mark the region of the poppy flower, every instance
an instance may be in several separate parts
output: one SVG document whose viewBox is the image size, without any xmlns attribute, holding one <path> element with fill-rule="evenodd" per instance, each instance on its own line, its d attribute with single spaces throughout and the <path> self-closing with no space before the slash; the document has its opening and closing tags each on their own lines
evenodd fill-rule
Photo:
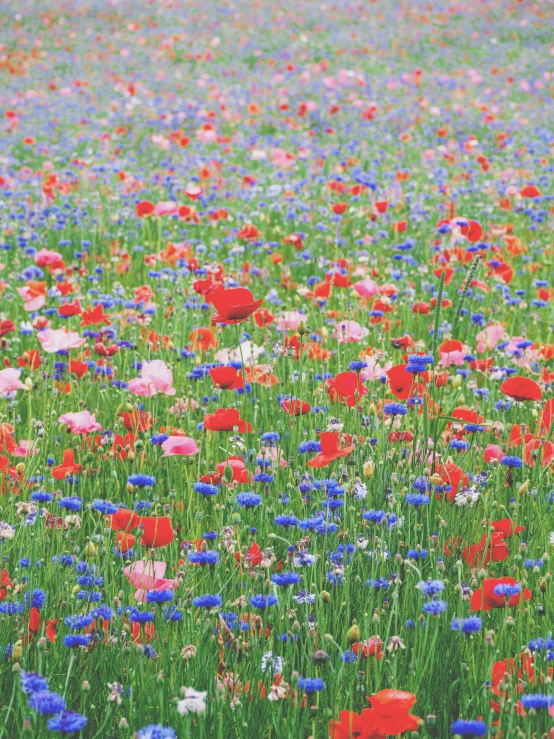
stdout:
<svg viewBox="0 0 554 739">
<path fill-rule="evenodd" d="M 292 416 L 304 415 L 310 412 L 311 408 L 310 404 L 304 401 L 301 401 L 297 399 L 286 399 L 281 404 L 282 409 L 288 414 Z"/>
<path fill-rule="evenodd" d="M 122 531 L 118 531 L 116 534 L 116 548 L 119 552 L 124 553 L 128 552 L 132 548 L 136 541 L 136 537 L 134 535 L 126 533 Z"/>
<path fill-rule="evenodd" d="M 319 468 L 327 466 L 336 459 L 347 456 L 354 451 L 354 444 L 340 449 L 340 434 L 331 432 L 324 432 L 320 434 L 319 440 L 321 448 L 321 452 L 307 462 L 307 466 Z"/>
<path fill-rule="evenodd" d="M 445 497 L 451 502 L 453 501 L 461 485 L 466 485 L 470 482 L 468 476 L 459 465 L 449 462 L 445 464 L 440 464 L 436 466 L 436 473 L 443 478 L 443 484 L 452 488 L 448 491 L 445 491 Z"/>
<path fill-rule="evenodd" d="M 336 377 L 327 379 L 328 387 L 337 392 L 341 397 L 346 399 L 346 402 L 349 407 L 355 406 L 362 396 L 369 392 L 362 379 L 358 373 L 352 371 L 339 373 Z"/>
<path fill-rule="evenodd" d="M 382 641 L 379 636 L 375 635 L 363 641 L 352 644 L 352 650 L 358 657 L 361 660 L 374 656 L 380 661 L 383 657 L 382 650 Z"/>
<path fill-rule="evenodd" d="M 236 456 L 231 456 L 226 460 L 216 465 L 216 469 L 222 478 L 228 465 L 231 469 L 232 473 L 232 477 L 231 481 L 245 484 L 249 483 L 250 479 L 244 460 L 240 457 Z"/>
<path fill-rule="evenodd" d="M 338 721 L 330 720 L 329 735 L 330 739 L 386 739 L 386 735 L 377 725 L 374 711 L 370 708 L 362 710 L 360 714 L 347 710 L 340 712 Z"/>
<path fill-rule="evenodd" d="M 216 410 L 214 414 L 204 414 L 204 428 L 209 431 L 225 431 L 232 432 L 237 426 L 240 433 L 247 433 L 251 432 L 252 428 L 251 424 L 240 418 L 239 410 L 232 408 L 225 409 L 221 408 Z"/>
<path fill-rule="evenodd" d="M 66 449 L 63 453 L 63 463 L 52 468 L 52 476 L 58 480 L 63 480 L 68 476 L 75 475 L 84 468 L 79 464 L 75 463 L 75 453 L 73 449 Z"/>
<path fill-rule="evenodd" d="M 502 533 L 503 537 L 506 539 L 510 538 L 519 533 L 525 530 L 525 527 L 515 525 L 513 521 L 509 518 L 504 518 L 498 521 L 491 521 L 490 524 L 494 529 L 494 531 Z"/>
<path fill-rule="evenodd" d="M 413 381 L 414 383 L 414 375 L 406 371 L 406 365 L 400 364 L 392 367 L 385 372 L 389 380 L 389 389 L 396 398 L 400 400 L 406 400 L 410 397 Z"/>
<path fill-rule="evenodd" d="M 484 451 L 483 456 L 485 462 L 489 463 L 495 461 L 501 462 L 501 461 L 505 455 L 503 450 L 500 446 L 492 444 L 488 444 Z"/>
<path fill-rule="evenodd" d="M 82 309 L 79 300 L 75 300 L 72 302 L 63 304 L 59 307 L 58 312 L 61 317 L 67 318 L 72 317 L 76 315 L 80 315 L 82 313 Z"/>
<path fill-rule="evenodd" d="M 504 608 L 506 605 L 506 599 L 504 595 L 495 593 L 494 591 L 496 587 L 501 585 L 514 586 L 518 584 L 514 578 L 508 577 L 500 578 L 485 578 L 482 583 L 482 587 L 473 592 L 471 599 L 471 610 L 481 610 L 488 611 L 497 608 Z M 520 592 L 512 596 L 508 600 L 508 607 L 516 607 L 521 601 L 522 595 L 524 600 L 529 600 L 532 596 L 528 588 L 524 587 Z"/>
<path fill-rule="evenodd" d="M 532 185 L 526 185 L 521 189 L 519 194 L 523 198 L 536 198 L 541 197 L 541 192 L 536 186 Z"/>
<path fill-rule="evenodd" d="M 8 589 L 11 589 L 12 585 L 7 569 L 3 568 L 0 579 L 0 602 L 6 597 L 8 593 Z"/>
<path fill-rule="evenodd" d="M 57 629 L 58 619 L 48 619 L 46 622 L 46 637 L 51 643 L 55 642 L 57 634 Z"/>
<path fill-rule="evenodd" d="M 260 308 L 254 315 L 254 320 L 258 327 L 262 328 L 270 325 L 274 322 L 275 318 L 271 312 L 264 308 Z"/>
<path fill-rule="evenodd" d="M 136 410 L 132 410 L 134 411 L 121 413 L 119 417 L 122 418 L 124 427 L 129 431 L 138 432 L 144 432 L 152 427 L 152 418 L 150 412 Z"/>
<path fill-rule="evenodd" d="M 525 463 L 531 467 L 533 467 L 535 462 L 535 455 L 540 459 L 543 467 L 547 467 L 554 458 L 554 443 L 550 441 L 544 441 L 540 439 L 532 439 L 526 442 L 524 450 L 524 457 Z"/>
<path fill-rule="evenodd" d="M 140 525 L 142 532 L 141 545 L 153 548 L 159 548 L 169 545 L 174 539 L 174 534 L 171 521 L 168 517 L 162 516 L 158 517 L 142 517 Z"/>
<path fill-rule="evenodd" d="M 395 736 L 408 731 L 416 731 L 423 720 L 417 716 L 410 714 L 410 710 L 417 700 L 416 696 L 410 692 L 391 689 L 385 689 L 368 698 L 375 715 L 375 720 L 379 728 L 387 735 Z"/>
<path fill-rule="evenodd" d="M 109 528 L 113 530 L 127 532 L 135 528 L 140 524 L 141 518 L 132 510 L 124 508 L 119 508 L 117 512 L 108 516 L 107 519 Z"/>
<path fill-rule="evenodd" d="M 259 546 L 256 542 L 253 541 L 245 555 L 241 552 L 235 552 L 235 559 L 237 563 L 243 562 L 247 566 L 252 568 L 257 566 L 263 561 L 263 553 Z"/>
<path fill-rule="evenodd" d="M 202 327 L 192 331 L 189 335 L 189 340 L 192 342 L 191 349 L 205 352 L 212 348 L 218 348 L 218 342 L 213 331 L 211 329 Z"/>
<path fill-rule="evenodd" d="M 529 378 L 520 376 L 513 376 L 505 380 L 500 387 L 501 392 L 517 401 L 522 402 L 528 400 L 540 401 L 542 397 L 542 391 L 539 385 L 533 380 Z"/>
<path fill-rule="evenodd" d="M 136 215 L 140 218 L 153 214 L 155 210 L 155 206 L 152 202 L 148 201 L 140 201 L 136 206 L 135 211 L 136 209 Z"/>
<path fill-rule="evenodd" d="M 30 608 L 29 618 L 28 629 L 30 633 L 37 633 L 40 629 L 40 610 L 35 607 Z"/>
<path fill-rule="evenodd" d="M 464 549 L 462 555 L 463 558 L 470 567 L 475 568 L 480 568 L 492 561 L 497 562 L 503 561 L 509 557 L 509 551 L 502 533 L 498 532 L 494 532 L 491 536 L 485 534 L 477 545 L 473 545 Z"/>
<path fill-rule="evenodd" d="M 80 325 L 83 326 L 104 324 L 109 326 L 111 323 L 110 318 L 103 313 L 103 304 L 98 304 L 83 311 L 82 313 Z"/>
<path fill-rule="evenodd" d="M 0 337 L 12 332 L 15 331 L 15 324 L 10 320 L 0 320 Z"/>
<path fill-rule="evenodd" d="M 234 288 L 230 289 L 220 289 L 213 295 L 212 302 L 216 309 L 217 313 L 212 316 L 212 325 L 219 323 L 223 323 L 227 325 L 231 325 L 239 323 L 245 320 L 260 307 L 262 303 L 262 299 L 254 300 L 251 291 L 245 288 Z"/>
<path fill-rule="evenodd" d="M 227 366 L 215 367 L 209 371 L 210 376 L 215 386 L 223 390 L 232 389 L 242 389 L 244 385 L 242 375 L 233 367 Z"/>
<path fill-rule="evenodd" d="M 188 437 L 180 435 L 169 436 L 162 444 L 161 447 L 164 452 L 163 457 L 174 456 L 183 456 L 188 457 L 193 456 L 199 453 L 199 450 L 194 440 Z"/>
</svg>

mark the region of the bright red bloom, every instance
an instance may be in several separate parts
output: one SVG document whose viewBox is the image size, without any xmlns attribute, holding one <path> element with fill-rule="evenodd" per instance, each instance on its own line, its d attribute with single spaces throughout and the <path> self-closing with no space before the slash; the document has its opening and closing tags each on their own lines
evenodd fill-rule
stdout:
<svg viewBox="0 0 554 739">
<path fill-rule="evenodd" d="M 503 577 L 501 578 L 486 578 L 483 580 L 482 587 L 475 591 L 471 598 L 471 609 L 488 611 L 497 608 L 504 608 L 506 604 L 506 598 L 502 595 L 498 595 L 494 592 L 494 588 L 499 585 L 516 585 L 517 581 L 513 578 L 509 577 Z M 523 594 L 523 600 L 529 600 L 532 596 L 528 588 L 522 588 L 521 592 L 511 597 L 508 601 L 508 607 L 516 607 L 520 602 Z"/>
<path fill-rule="evenodd" d="M 168 517 L 162 516 L 160 517 L 142 517 L 141 522 L 139 525 L 142 530 L 142 537 L 140 543 L 144 546 L 154 548 L 159 548 L 169 545 L 174 539 L 174 534 L 171 521 Z"/>
<path fill-rule="evenodd" d="M 15 331 L 15 324 L 10 320 L 4 320 L 0 321 L 0 338 L 8 333 Z"/>
<path fill-rule="evenodd" d="M 334 459 L 345 457 L 354 451 L 354 445 L 340 448 L 340 434 L 331 432 L 322 432 L 319 439 L 321 448 L 321 452 L 307 462 L 307 466 L 319 468 L 329 465 Z"/>
<path fill-rule="evenodd" d="M 52 468 L 52 476 L 58 480 L 64 480 L 69 475 L 75 475 L 84 468 L 79 464 L 75 463 L 75 453 L 73 449 L 66 449 L 63 453 L 63 462 L 62 464 Z"/>
<path fill-rule="evenodd" d="M 60 306 L 58 310 L 60 316 L 66 318 L 82 314 L 82 309 L 79 301 L 77 299 L 70 303 L 65 303 Z"/>
<path fill-rule="evenodd" d="M 353 644 L 352 650 L 359 658 L 361 660 L 374 656 L 380 661 L 383 657 L 382 650 L 382 641 L 379 636 L 375 635 L 363 641 Z"/>
<path fill-rule="evenodd" d="M 406 372 L 406 365 L 402 364 L 391 367 L 386 373 L 389 379 L 389 386 L 390 390 L 397 399 L 402 400 L 406 400 L 410 397 L 412 385 L 414 381 L 414 374 Z"/>
<path fill-rule="evenodd" d="M 503 561 L 509 557 L 509 551 L 502 533 L 498 532 L 494 532 L 491 536 L 484 535 L 479 543 L 465 548 L 462 554 L 463 558 L 470 567 L 475 568 L 483 567 L 491 561 L 496 562 Z"/>
<path fill-rule="evenodd" d="M 257 325 L 261 328 L 271 325 L 274 322 L 275 318 L 273 314 L 265 308 L 260 308 L 254 315 L 254 320 Z"/>
<path fill-rule="evenodd" d="M 145 216 L 150 215 L 154 212 L 155 206 L 152 202 L 148 201 L 140 201 L 136 206 L 136 215 L 140 218 Z"/>
<path fill-rule="evenodd" d="M 416 696 L 410 692 L 391 689 L 385 689 L 368 698 L 375 715 L 375 720 L 380 729 L 387 735 L 395 736 L 408 731 L 417 731 L 422 719 L 408 712 L 417 700 Z"/>
<path fill-rule="evenodd" d="M 119 508 L 117 513 L 107 516 L 108 524 L 109 528 L 113 530 L 127 532 L 135 528 L 139 525 L 141 518 L 134 511 L 124 508 Z"/>
<path fill-rule="evenodd" d="M 252 428 L 251 424 L 240 418 L 240 414 L 237 409 L 231 408 L 226 409 L 220 408 L 212 414 L 204 414 L 204 428 L 209 431 L 234 431 L 237 426 L 240 433 L 247 433 L 251 432 Z"/>
<path fill-rule="evenodd" d="M 337 392 L 341 397 L 346 399 L 346 402 L 349 407 L 354 407 L 361 397 L 369 392 L 362 379 L 359 373 L 350 371 L 339 373 L 336 377 L 327 379 L 328 388 Z"/>
<path fill-rule="evenodd" d="M 217 386 L 221 389 L 238 389 L 243 388 L 243 379 L 240 373 L 235 368 L 228 366 L 222 366 L 210 370 L 210 376 L 215 386 Z"/>
<path fill-rule="evenodd" d="M 339 721 L 331 720 L 329 730 L 330 739 L 386 739 L 385 733 L 380 730 L 376 723 L 374 711 L 369 707 L 358 714 L 348 710 L 341 711 L 339 715 Z"/>
<path fill-rule="evenodd" d="M 532 185 L 526 185 L 521 189 L 519 194 L 523 198 L 536 198 L 541 196 L 541 192 L 536 186 Z"/>
<path fill-rule="evenodd" d="M 498 521 L 493 521 L 489 522 L 496 532 L 502 533 L 503 537 L 506 539 L 510 538 L 519 533 L 525 530 L 525 527 L 515 525 L 513 521 L 509 518 L 504 518 Z"/>
<path fill-rule="evenodd" d="M 533 400 L 538 401 L 542 399 L 542 391 L 539 385 L 533 380 L 529 378 L 520 376 L 512 376 L 503 382 L 500 388 L 501 392 L 517 401 Z"/>
<path fill-rule="evenodd" d="M 30 610 L 28 628 L 30 633 L 37 633 L 40 629 L 40 610 L 33 606 Z"/>
<path fill-rule="evenodd" d="M 310 412 L 311 408 L 310 404 L 304 401 L 301 401 L 297 399 L 287 399 L 281 403 L 281 406 L 289 415 L 294 416 L 304 415 Z"/>
<path fill-rule="evenodd" d="M 227 466 L 231 467 L 232 473 L 232 482 L 235 482 L 247 484 L 250 480 L 244 460 L 240 457 L 236 456 L 233 456 L 215 466 L 222 478 Z"/>
<path fill-rule="evenodd" d="M 119 417 L 123 419 L 123 424 L 127 430 L 140 433 L 152 428 L 152 418 L 150 412 L 134 410 L 135 411 L 121 413 Z"/>
<path fill-rule="evenodd" d="M 258 309 L 262 303 L 262 299 L 254 300 L 251 291 L 245 288 L 222 289 L 214 293 L 212 298 L 212 302 L 216 309 L 217 313 L 213 315 L 211 320 L 212 324 L 223 323 L 227 325 L 232 325 L 244 321 Z"/>
<path fill-rule="evenodd" d="M 112 324 L 109 317 L 104 314 L 102 303 L 87 309 L 82 314 L 80 325 L 82 326 L 103 324 L 108 325 Z"/>
</svg>

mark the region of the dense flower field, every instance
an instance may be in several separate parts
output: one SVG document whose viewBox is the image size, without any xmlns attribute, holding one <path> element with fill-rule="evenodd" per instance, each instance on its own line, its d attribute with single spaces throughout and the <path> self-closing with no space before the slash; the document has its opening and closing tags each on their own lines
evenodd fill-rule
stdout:
<svg viewBox="0 0 554 739">
<path fill-rule="evenodd" d="M 453 736 L 554 737 L 554 589 L 550 567 L 554 544 L 554 245 L 553 5 L 502 0 L 456 2 L 208 0 L 5 2 L 0 10 L 0 659 L 0 739 L 70 735 L 95 738 L 385 739 L 388 735 L 440 739 Z"/>
</svg>

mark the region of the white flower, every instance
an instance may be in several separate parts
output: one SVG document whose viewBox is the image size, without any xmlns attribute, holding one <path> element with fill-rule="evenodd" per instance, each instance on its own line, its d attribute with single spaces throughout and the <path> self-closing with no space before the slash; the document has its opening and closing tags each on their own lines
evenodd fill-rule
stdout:
<svg viewBox="0 0 554 739">
<path fill-rule="evenodd" d="M 15 533 L 15 528 L 9 524 L 5 522 L 0 522 L 0 540 L 10 539 L 8 540 L 14 539 Z"/>
<path fill-rule="evenodd" d="M 178 701 L 177 706 L 177 710 L 182 716 L 190 713 L 203 713 L 206 709 L 206 701 L 207 691 L 197 691 L 192 688 L 182 688 L 183 699 Z"/>
<path fill-rule="evenodd" d="M 551 532 L 549 536 L 549 541 L 553 546 L 554 544 L 554 532 Z"/>
<path fill-rule="evenodd" d="M 283 662 L 281 657 L 274 655 L 271 651 L 266 653 L 262 656 L 261 667 L 262 672 L 264 672 L 270 667 L 274 675 L 281 674 L 283 670 Z"/>
</svg>

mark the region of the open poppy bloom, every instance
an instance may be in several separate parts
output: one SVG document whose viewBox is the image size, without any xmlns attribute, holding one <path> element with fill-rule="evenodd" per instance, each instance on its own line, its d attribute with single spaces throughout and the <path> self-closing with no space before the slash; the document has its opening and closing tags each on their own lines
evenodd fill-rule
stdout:
<svg viewBox="0 0 554 739">
<path fill-rule="evenodd" d="M 164 452 L 163 457 L 174 456 L 183 456 L 188 457 L 193 456 L 199 453 L 199 450 L 194 440 L 188 437 L 179 435 L 173 435 L 175 436 L 170 436 L 163 442 L 161 446 Z"/>
<path fill-rule="evenodd" d="M 482 567 L 492 561 L 494 562 L 503 561 L 509 557 L 509 551 L 502 533 L 498 532 L 494 532 L 491 536 L 484 535 L 479 543 L 465 548 L 462 554 L 463 558 L 471 568 Z"/>
<path fill-rule="evenodd" d="M 63 463 L 52 468 L 52 476 L 58 480 L 63 480 L 68 476 L 77 474 L 77 473 L 84 468 L 79 464 L 75 463 L 75 451 L 72 449 L 66 449 L 63 453 Z"/>
<path fill-rule="evenodd" d="M 310 412 L 311 408 L 310 404 L 304 401 L 301 401 L 297 399 L 287 399 L 282 402 L 281 406 L 286 413 L 292 416 L 304 415 Z"/>
<path fill-rule="evenodd" d="M 247 422 L 240 418 L 239 410 L 232 408 L 225 409 L 221 407 L 212 414 L 205 414 L 204 419 L 204 428 L 209 431 L 224 431 L 231 432 L 237 429 L 241 433 L 249 433 L 252 429 L 251 423 Z"/>
<path fill-rule="evenodd" d="M 168 517 L 161 516 L 159 517 L 142 517 L 139 526 L 142 530 L 142 537 L 140 542 L 144 547 L 158 548 L 168 546 L 174 539 L 174 534 L 171 521 Z"/>
<path fill-rule="evenodd" d="M 262 299 L 255 300 L 250 290 L 243 288 L 222 289 L 214 293 L 212 298 L 212 302 L 217 312 L 213 315 L 211 320 L 212 324 L 223 323 L 227 325 L 233 325 L 244 321 L 262 305 Z"/>
<path fill-rule="evenodd" d="M 413 381 L 414 383 L 414 375 L 406 371 L 406 365 L 400 364 L 392 367 L 386 371 L 389 381 L 389 389 L 396 398 L 400 400 L 406 400 L 410 397 Z"/>
<path fill-rule="evenodd" d="M 241 389 L 244 385 L 242 375 L 233 367 L 227 366 L 215 367 L 209 371 L 210 376 L 215 386 L 223 390 L 232 389 Z"/>
<path fill-rule="evenodd" d="M 319 438 L 321 448 L 321 452 L 307 462 L 307 466 L 319 468 L 327 466 L 336 459 L 347 456 L 354 451 L 354 444 L 340 449 L 340 434 L 332 432 L 322 432 Z"/>
<path fill-rule="evenodd" d="M 362 379 L 358 373 L 350 371 L 339 373 L 336 377 L 327 379 L 327 384 L 329 388 L 337 392 L 340 396 L 346 400 L 346 404 L 350 407 L 355 406 L 362 396 L 369 392 Z"/>
<path fill-rule="evenodd" d="M 539 385 L 533 380 L 527 377 L 513 376 L 503 382 L 500 387 L 500 391 L 517 401 L 522 402 L 528 400 L 540 401 L 542 397 L 542 391 Z"/>
<path fill-rule="evenodd" d="M 504 577 L 500 578 L 485 578 L 482 582 L 482 587 L 474 591 L 471 598 L 471 610 L 480 610 L 487 611 L 497 608 L 504 608 L 506 604 L 510 607 L 518 606 L 523 595 L 523 600 L 527 600 L 531 599 L 532 595 L 528 588 L 520 588 L 520 591 L 512 595 L 506 595 L 495 592 L 498 586 L 508 586 L 513 588 L 519 586 L 516 580 L 510 577 Z"/>
<path fill-rule="evenodd" d="M 423 720 L 419 717 L 408 712 L 417 700 L 416 696 L 409 692 L 390 689 L 385 689 L 366 699 L 371 703 L 371 708 L 362 710 L 361 715 L 350 711 L 342 711 L 339 715 L 339 721 L 330 720 L 330 739 L 384 739 L 388 736 L 397 736 L 409 731 L 417 731 Z"/>
<path fill-rule="evenodd" d="M 490 524 L 494 529 L 494 531 L 502 533 L 503 537 L 506 539 L 510 538 L 519 533 L 525 530 L 526 527 L 518 526 L 509 518 L 504 518 L 498 521 L 491 521 Z"/>
<path fill-rule="evenodd" d="M 244 483 L 247 484 L 250 479 L 244 460 L 238 456 L 231 456 L 226 460 L 216 465 L 216 468 L 221 477 L 224 475 L 225 469 L 228 465 L 232 471 L 232 482 Z"/>
</svg>

